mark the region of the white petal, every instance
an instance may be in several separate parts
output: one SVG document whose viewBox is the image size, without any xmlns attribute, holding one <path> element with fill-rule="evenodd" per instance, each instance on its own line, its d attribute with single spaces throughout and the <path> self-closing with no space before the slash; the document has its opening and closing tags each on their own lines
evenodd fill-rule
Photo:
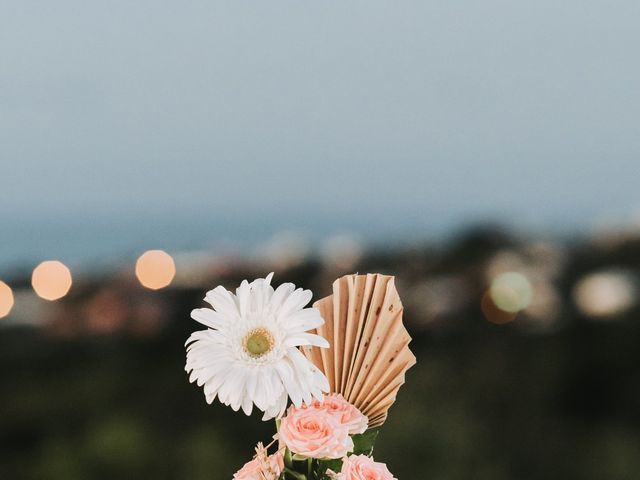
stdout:
<svg viewBox="0 0 640 480">
<path fill-rule="evenodd" d="M 186 361 L 186 365 L 187 371 L 194 369 L 201 369 L 207 367 L 215 367 L 232 361 L 232 359 L 227 351 L 220 349 L 216 349 L 206 348 L 208 349 L 201 352 L 190 351 Z"/>
<path fill-rule="evenodd" d="M 251 299 L 251 288 L 246 280 L 242 280 L 240 287 L 236 291 L 236 297 L 238 305 L 240 316 L 246 316 L 249 312 L 249 307 Z"/>
<path fill-rule="evenodd" d="M 188 350 L 197 346 L 202 346 L 208 343 L 213 344 L 224 344 L 226 341 L 226 337 L 216 330 L 209 329 L 193 332 L 187 340 L 185 344 L 186 345 L 191 343 L 188 348 Z M 202 343 L 196 341 L 201 339 Z"/>
<path fill-rule="evenodd" d="M 194 309 L 191 313 L 191 317 L 195 320 L 208 327 L 214 329 L 219 330 L 223 328 L 228 325 L 229 321 L 228 319 L 219 313 L 211 309 L 205 308 L 200 308 L 198 309 Z"/>
<path fill-rule="evenodd" d="M 307 308 L 294 313 L 288 317 L 284 323 L 284 327 L 291 333 L 302 332 L 314 329 L 323 325 L 325 322 L 317 309 L 313 308 Z"/>
<path fill-rule="evenodd" d="M 330 345 L 328 341 L 319 335 L 307 333 L 299 333 L 289 336 L 285 339 L 284 344 L 287 347 L 303 346 L 308 345 L 315 346 L 323 348 L 329 348 Z"/>
<path fill-rule="evenodd" d="M 250 284 L 251 290 L 251 312 L 263 312 L 269 303 L 270 300 L 273 293 L 273 289 L 270 285 L 270 282 L 273 276 L 273 272 L 264 279 L 256 279 Z"/>
<path fill-rule="evenodd" d="M 226 376 L 218 391 L 218 396 L 223 403 L 228 404 L 237 404 L 239 409 L 240 401 L 238 400 L 242 394 L 244 381 L 243 368 L 239 365 L 234 365 L 229 371 Z"/>
<path fill-rule="evenodd" d="M 253 407 L 253 403 L 251 399 L 248 395 L 244 395 L 243 399 L 242 400 L 242 409 L 245 414 L 245 415 L 250 416 L 252 412 Z"/>
<path fill-rule="evenodd" d="M 284 283 L 277 287 L 272 296 L 270 301 L 270 305 L 274 312 L 277 312 L 281 307 L 284 302 L 295 290 L 295 286 L 291 283 Z"/>
<path fill-rule="evenodd" d="M 308 382 L 309 385 L 313 385 L 323 391 L 329 392 L 329 385 L 325 375 L 312 363 L 296 348 L 288 349 L 289 358 L 291 358 L 297 372 L 304 376 L 304 381 Z"/>
<path fill-rule="evenodd" d="M 205 395 L 217 395 L 218 392 L 221 386 L 231 372 L 232 369 L 230 365 L 227 369 L 219 371 L 214 377 L 205 383 L 204 389 Z"/>
<path fill-rule="evenodd" d="M 313 371 L 313 383 L 316 387 L 316 391 L 312 392 L 314 396 L 320 401 L 323 401 L 323 392 L 330 392 L 330 386 L 327 378 L 324 373 L 314 366 L 315 368 Z"/>
<path fill-rule="evenodd" d="M 281 307 L 278 313 L 278 317 L 281 319 L 286 317 L 290 315 L 299 310 L 303 309 L 310 301 L 312 297 L 312 292 L 309 290 L 298 289 L 291 293 L 288 297 L 284 302 Z"/>
<path fill-rule="evenodd" d="M 264 421 L 270 420 L 276 417 L 282 416 L 286 408 L 287 402 L 287 396 L 285 392 L 273 405 L 266 409 L 262 419 Z"/>
<path fill-rule="evenodd" d="M 257 378 L 259 374 L 258 370 L 252 368 L 248 373 L 246 382 L 247 388 L 247 395 L 251 400 L 254 404 L 256 398 L 257 392 Z"/>
<path fill-rule="evenodd" d="M 298 407 L 301 405 L 303 395 L 299 384 L 291 364 L 290 364 L 288 359 L 284 359 L 276 364 L 276 369 L 288 395 L 294 404 Z"/>
<path fill-rule="evenodd" d="M 205 297 L 205 301 L 211 304 L 216 311 L 224 315 L 232 317 L 237 317 L 239 313 L 233 295 L 222 286 L 219 286 L 208 292 Z"/>
<path fill-rule="evenodd" d="M 223 374 L 231 367 L 231 363 L 218 363 L 213 366 L 205 368 L 200 368 L 192 370 L 189 380 L 192 382 L 196 381 L 198 386 L 203 386 L 207 382 L 217 375 Z"/>
</svg>

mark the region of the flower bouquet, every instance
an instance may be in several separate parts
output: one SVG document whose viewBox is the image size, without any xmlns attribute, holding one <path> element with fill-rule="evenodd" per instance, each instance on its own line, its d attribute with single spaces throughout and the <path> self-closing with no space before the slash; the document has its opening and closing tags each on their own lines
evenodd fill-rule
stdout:
<svg viewBox="0 0 640 480">
<path fill-rule="evenodd" d="M 383 423 L 409 368 L 416 362 L 408 346 L 411 339 L 402 322 L 403 308 L 392 277 L 379 274 L 347 275 L 333 282 L 333 294 L 308 307 L 312 294 L 289 283 L 272 288 L 272 273 L 265 278 L 242 283 L 234 294 L 219 286 L 207 293 L 204 300 L 214 308 L 193 309 L 192 318 L 206 326 L 206 330 L 194 332 L 187 341 L 186 371 L 190 374 L 190 381 L 204 388 L 205 400 L 211 404 L 215 399 L 250 416 L 255 407 L 263 413 L 263 420 L 275 419 L 276 432 L 270 445 L 257 444 L 254 458 L 233 475 L 235 480 L 394 480 L 385 464 L 373 461 L 372 455 L 379 428 Z"/>
</svg>

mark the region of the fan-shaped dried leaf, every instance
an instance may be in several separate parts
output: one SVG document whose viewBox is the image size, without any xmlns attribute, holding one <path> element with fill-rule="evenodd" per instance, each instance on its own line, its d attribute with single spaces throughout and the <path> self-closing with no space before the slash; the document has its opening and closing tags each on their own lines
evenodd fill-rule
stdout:
<svg viewBox="0 0 640 480">
<path fill-rule="evenodd" d="M 316 331 L 330 342 L 330 349 L 313 348 L 305 351 L 305 355 L 327 375 L 332 392 L 340 393 L 369 417 L 369 427 L 381 426 L 386 418 L 388 410 L 395 400 L 398 390 L 405 380 L 405 372 L 417 361 L 408 346 L 411 339 L 402 322 L 403 307 L 394 283 L 394 277 L 379 274 L 352 275 L 339 278 L 333 285 L 333 294 L 314 303 L 325 320 L 325 324 Z"/>
</svg>

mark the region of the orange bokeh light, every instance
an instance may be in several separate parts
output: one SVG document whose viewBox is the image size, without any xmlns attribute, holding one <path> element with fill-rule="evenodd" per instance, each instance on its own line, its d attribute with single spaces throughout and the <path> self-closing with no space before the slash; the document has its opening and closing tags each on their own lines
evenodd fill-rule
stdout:
<svg viewBox="0 0 640 480">
<path fill-rule="evenodd" d="M 37 295 L 46 300 L 52 301 L 57 300 L 65 296 L 71 288 L 72 282 L 72 278 L 70 270 L 62 263 L 58 261 L 45 261 L 38 265 L 34 270 L 32 276 L 32 286 Z"/>
<path fill-rule="evenodd" d="M 481 302 L 481 310 L 487 320 L 492 323 L 500 325 L 512 322 L 516 318 L 516 314 L 502 310 L 493 302 L 489 290 L 483 296 Z"/>
<path fill-rule="evenodd" d="M 140 283 L 145 287 L 154 290 L 160 289 L 169 285 L 172 281 L 176 272 L 175 264 L 173 258 L 167 253 L 161 250 L 150 250 L 141 255 L 137 260 L 135 269 L 136 275 Z"/>
<path fill-rule="evenodd" d="M 0 281 L 0 318 L 7 316 L 10 312 L 14 304 L 14 299 L 12 289 L 4 282 Z"/>
</svg>

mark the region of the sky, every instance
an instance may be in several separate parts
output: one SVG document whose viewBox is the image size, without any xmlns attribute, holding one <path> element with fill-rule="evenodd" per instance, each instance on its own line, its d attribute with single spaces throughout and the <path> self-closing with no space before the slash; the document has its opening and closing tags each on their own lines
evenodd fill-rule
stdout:
<svg viewBox="0 0 640 480">
<path fill-rule="evenodd" d="M 116 223 L 124 234 L 135 237 L 135 230 L 124 226 L 151 217 L 156 225 L 199 224 L 250 231 L 252 225 L 347 228 L 441 230 L 485 218 L 548 229 L 588 226 L 599 219 L 637 217 L 640 210 L 640 70 L 640 3 L 635 0 L 450 1 L 185 1 L 70 1 L 44 2 L 6 0 L 0 3 L 0 220 L 21 234 L 4 232 L 5 244 L 36 235 L 40 225 L 69 225 L 78 219 L 105 233 Z"/>
</svg>

